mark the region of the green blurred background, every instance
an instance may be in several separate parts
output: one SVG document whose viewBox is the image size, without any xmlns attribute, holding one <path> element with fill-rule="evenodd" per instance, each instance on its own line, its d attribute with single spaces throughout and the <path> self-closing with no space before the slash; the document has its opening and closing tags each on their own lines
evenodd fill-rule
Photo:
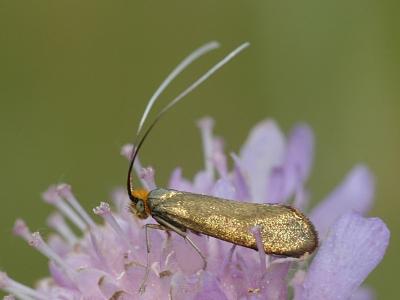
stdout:
<svg viewBox="0 0 400 300">
<path fill-rule="evenodd" d="M 370 215 L 381 217 L 391 229 L 392 239 L 385 259 L 369 277 L 366 282 L 375 289 L 379 299 L 389 299 L 396 288 L 399 263 L 399 219 L 400 197 L 398 169 L 400 165 L 400 67 L 400 20 L 398 13 L 400 6 L 397 1 L 200 1 L 30 1 L 0 0 L 0 132 L 1 142 L 0 268 L 24 283 L 31 284 L 38 278 L 47 274 L 47 261 L 11 233 L 14 220 L 22 216 L 33 230 L 39 230 L 45 235 L 49 233 L 44 219 L 53 209 L 40 201 L 40 195 L 51 183 L 69 182 L 87 210 L 109 198 L 110 190 L 125 183 L 127 162 L 118 155 L 122 144 L 130 142 L 146 101 L 168 72 L 188 53 L 205 42 L 216 39 L 222 43 L 222 50 L 216 51 L 197 62 L 175 82 L 163 97 L 164 103 L 226 53 L 244 41 L 250 41 L 252 46 L 192 94 L 166 117 L 148 141 L 142 153 L 142 161 L 155 167 L 158 185 L 165 185 L 173 166 L 183 165 L 185 175 L 192 176 L 202 165 L 201 143 L 195 121 L 206 114 L 216 119 L 216 132 L 224 137 L 228 151 L 237 151 L 253 125 L 266 117 L 274 117 L 286 133 L 297 121 L 306 121 L 313 127 L 316 137 L 316 159 L 309 186 L 314 204 L 329 193 L 356 163 L 365 162 L 376 175 L 377 183 L 376 203 Z"/>
</svg>

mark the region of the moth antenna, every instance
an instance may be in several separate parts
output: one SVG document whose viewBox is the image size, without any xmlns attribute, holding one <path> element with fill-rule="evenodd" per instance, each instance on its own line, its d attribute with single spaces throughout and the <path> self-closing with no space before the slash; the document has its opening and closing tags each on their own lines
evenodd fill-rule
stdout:
<svg viewBox="0 0 400 300">
<path fill-rule="evenodd" d="M 157 89 L 149 100 L 141 118 L 137 131 L 138 136 L 150 111 L 152 107 L 160 95 L 171 82 L 185 69 L 193 62 L 210 51 L 216 49 L 221 45 L 217 42 L 213 41 L 208 43 L 207 43 L 194 51 L 178 64 L 173 70 L 165 79 Z"/>
<path fill-rule="evenodd" d="M 216 49 L 221 45 L 216 41 L 212 41 L 205 44 L 191 53 L 176 66 L 172 71 L 164 80 L 151 97 L 142 115 L 136 134 L 134 145 L 135 149 L 132 150 L 128 172 L 128 177 L 127 181 L 128 193 L 130 196 L 133 189 L 132 180 L 132 174 L 134 162 L 141 145 L 148 134 L 148 132 L 144 134 L 138 144 L 137 142 L 144 123 L 146 120 L 151 109 L 156 101 L 160 95 L 171 82 L 185 69 L 193 62 L 210 51 Z"/>
<path fill-rule="evenodd" d="M 242 44 L 226 56 L 216 64 L 200 77 L 186 89 L 175 98 L 162 109 L 158 114 L 153 122 L 154 123 L 163 115 L 170 109 L 187 95 L 195 89 L 202 83 L 215 73 L 219 69 L 246 48 L 250 46 L 250 42 L 247 42 Z"/>
<path fill-rule="evenodd" d="M 145 131 L 143 135 L 140 139 L 136 147 L 133 151 L 128 170 L 127 187 L 129 196 L 131 197 L 133 189 L 132 173 L 134 162 L 140 149 L 148 135 L 163 115 L 202 83 L 215 73 L 215 72 L 232 59 L 238 54 L 250 45 L 248 42 L 242 44 L 227 55 L 194 82 L 187 88 L 165 106 L 156 116 Z M 213 43 L 209 43 L 194 52 L 185 59 L 177 66 L 160 86 L 149 101 L 141 120 L 138 131 L 139 134 L 144 123 L 150 110 L 157 98 L 167 86 L 181 71 L 197 58 L 209 51 L 217 47 L 209 47 Z"/>
</svg>

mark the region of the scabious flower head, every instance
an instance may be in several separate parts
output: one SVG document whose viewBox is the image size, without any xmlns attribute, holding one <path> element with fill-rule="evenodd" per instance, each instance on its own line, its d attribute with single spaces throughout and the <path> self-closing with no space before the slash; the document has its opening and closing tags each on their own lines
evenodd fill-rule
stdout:
<svg viewBox="0 0 400 300">
<path fill-rule="evenodd" d="M 190 180 L 183 177 L 181 168 L 176 168 L 172 173 L 168 187 L 179 190 L 205 194 L 228 199 L 258 203 L 276 203 L 292 205 L 303 211 L 309 211 L 308 215 L 319 233 L 320 245 L 314 254 L 302 260 L 267 256 L 263 251 L 258 252 L 206 236 L 190 235 L 207 259 L 208 265 L 206 270 L 202 270 L 202 259 L 178 234 L 154 230 L 150 230 L 150 273 L 144 294 L 137 293 L 144 276 L 147 256 L 145 235 L 143 225 L 154 221 L 137 219 L 128 211 L 129 201 L 124 188 L 116 190 L 113 195 L 113 209 L 104 201 L 92 211 L 105 220 L 101 226 L 80 205 L 69 185 L 61 184 L 49 188 L 43 195 L 45 201 L 55 206 L 58 212 L 49 217 L 48 224 L 56 232 L 45 241 L 38 232 L 32 233 L 22 220 L 17 220 L 13 231 L 49 259 L 50 276 L 39 281 L 34 289 L 21 284 L 8 277 L 5 272 L 0 273 L 0 288 L 21 299 L 229 299 L 283 299 L 292 298 L 297 300 L 316 299 L 370 299 L 374 296 L 368 288 L 360 286 L 367 276 L 383 258 L 389 239 L 389 231 L 381 219 L 365 217 L 372 204 L 374 189 L 373 177 L 367 168 L 361 165 L 355 167 L 331 194 L 316 207 L 308 210 L 309 194 L 305 186 L 313 161 L 313 135 L 309 127 L 303 124 L 296 126 L 286 139 L 274 122 L 270 120 L 263 121 L 254 128 L 239 153 L 231 153 L 229 160 L 225 153 L 222 139 L 213 135 L 213 121 L 207 117 L 198 123 L 203 139 L 205 167 Z M 142 168 L 138 160 L 135 168 L 142 185 L 149 190 L 156 186 L 153 168 Z M 122 153 L 128 157 L 133 146 L 125 146 Z M 82 233 L 78 237 L 69 226 L 70 222 Z M 261 242 L 256 227 L 253 231 L 256 241 Z M 232 170 L 227 164 L 232 159 Z M 4 299 L 14 299 L 11 295 Z"/>
</svg>

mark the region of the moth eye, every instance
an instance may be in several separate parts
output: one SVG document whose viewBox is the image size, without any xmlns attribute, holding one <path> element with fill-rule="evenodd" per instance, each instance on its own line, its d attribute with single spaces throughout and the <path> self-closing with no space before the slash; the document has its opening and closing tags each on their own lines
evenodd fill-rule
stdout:
<svg viewBox="0 0 400 300">
<path fill-rule="evenodd" d="M 136 208 L 139 213 L 140 211 L 140 213 L 144 211 L 144 205 L 143 201 L 139 200 L 136 204 Z"/>
</svg>

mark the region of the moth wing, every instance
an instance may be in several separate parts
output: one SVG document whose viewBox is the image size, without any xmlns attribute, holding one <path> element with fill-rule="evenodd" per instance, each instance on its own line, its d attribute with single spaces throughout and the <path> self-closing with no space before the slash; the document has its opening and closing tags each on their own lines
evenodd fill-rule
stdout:
<svg viewBox="0 0 400 300">
<path fill-rule="evenodd" d="M 269 254 L 298 257 L 311 252 L 317 247 L 318 241 L 316 232 L 310 221 L 299 211 L 289 206 L 270 204 L 259 204 L 235 201 L 203 195 L 164 189 L 157 189 L 149 193 L 149 201 L 151 205 L 152 214 L 180 228 L 189 229 L 194 232 L 200 233 L 246 247 L 256 249 L 256 239 L 250 230 L 258 225 L 260 229 L 265 252 Z"/>
</svg>

